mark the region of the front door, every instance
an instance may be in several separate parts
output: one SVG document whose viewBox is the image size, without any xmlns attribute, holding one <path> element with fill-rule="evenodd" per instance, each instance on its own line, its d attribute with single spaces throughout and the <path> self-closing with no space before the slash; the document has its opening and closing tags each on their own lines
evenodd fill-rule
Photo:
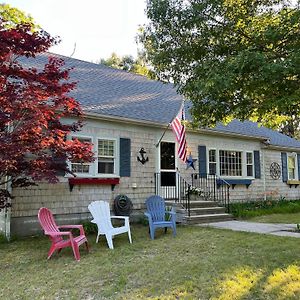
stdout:
<svg viewBox="0 0 300 300">
<path fill-rule="evenodd" d="M 160 145 L 160 194 L 163 198 L 168 199 L 176 199 L 176 179 L 176 164 L 175 147 L 175 143 L 167 142 L 161 142 Z"/>
</svg>

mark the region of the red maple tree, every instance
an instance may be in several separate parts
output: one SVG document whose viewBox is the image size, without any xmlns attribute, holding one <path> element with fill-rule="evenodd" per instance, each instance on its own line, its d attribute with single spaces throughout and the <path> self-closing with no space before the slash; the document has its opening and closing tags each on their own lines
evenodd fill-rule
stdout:
<svg viewBox="0 0 300 300">
<path fill-rule="evenodd" d="M 40 70 L 23 66 L 20 62 L 20 57 L 34 58 L 37 54 L 44 52 L 59 41 L 41 29 L 33 31 L 30 24 L 21 24 L 13 28 L 7 28 L 0 18 L 0 209 L 8 206 L 10 194 L 5 187 L 8 182 L 13 186 L 23 187 L 33 184 L 37 181 L 44 180 L 54 183 L 58 181 L 57 172 L 61 170 L 70 172 L 65 160 L 76 161 L 93 161 L 93 155 L 90 144 L 81 142 L 77 140 L 70 140 L 66 138 L 69 133 L 80 130 L 82 126 L 82 112 L 78 102 L 68 94 L 75 88 L 75 82 L 69 82 L 69 69 L 64 68 L 64 60 L 50 57 L 47 64 Z M 74 122 L 66 124 L 61 121 L 65 117 L 76 117 Z"/>
</svg>

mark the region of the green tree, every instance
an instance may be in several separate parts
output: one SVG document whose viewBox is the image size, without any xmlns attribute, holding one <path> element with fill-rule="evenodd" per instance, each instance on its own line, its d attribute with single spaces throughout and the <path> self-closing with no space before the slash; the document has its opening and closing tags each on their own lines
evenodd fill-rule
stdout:
<svg viewBox="0 0 300 300">
<path fill-rule="evenodd" d="M 99 63 L 117 69 L 125 70 L 126 71 L 145 76 L 149 78 L 150 79 L 154 79 L 156 78 L 154 72 L 147 65 L 145 57 L 142 52 L 138 52 L 138 58 L 136 59 L 132 56 L 131 55 L 127 55 L 120 57 L 115 53 L 112 53 L 110 57 L 108 59 L 104 59 L 102 58 Z"/>
<path fill-rule="evenodd" d="M 6 28 L 14 28 L 18 25 L 22 23 L 30 24 L 32 28 L 32 30 L 36 30 L 40 27 L 36 24 L 31 16 L 16 8 L 10 6 L 10 5 L 6 4 L 2 3 L 4 4 L 0 4 L 0 13 L 1 19 Z"/>
<path fill-rule="evenodd" d="M 293 2 L 277 0 L 149 0 L 146 11 L 149 22 L 144 28 L 139 38 L 146 50 L 148 58 L 155 69 L 158 78 L 174 82 L 181 93 L 193 102 L 192 113 L 196 124 L 209 127 L 219 121 L 226 122 L 234 118 L 242 120 L 247 119 L 253 119 L 272 128 L 284 127 L 288 133 L 293 133 L 299 125 L 300 101 L 300 19 L 299 0 Z"/>
</svg>

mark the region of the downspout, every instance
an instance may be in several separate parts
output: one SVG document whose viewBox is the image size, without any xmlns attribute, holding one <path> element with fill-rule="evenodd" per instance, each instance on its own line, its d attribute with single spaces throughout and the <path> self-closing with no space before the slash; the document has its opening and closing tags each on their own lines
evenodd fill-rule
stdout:
<svg viewBox="0 0 300 300">
<path fill-rule="evenodd" d="M 268 200 L 267 199 L 266 190 L 266 175 L 265 160 L 265 149 L 262 149 L 262 156 L 263 172 L 263 185 L 264 197 L 264 201 Z"/>
<path fill-rule="evenodd" d="M 264 197 L 264 201 L 268 200 L 267 199 L 266 182 L 266 174 L 265 157 L 265 152 L 269 145 L 270 145 L 270 141 L 271 140 L 267 139 L 266 140 L 262 142 L 262 149 L 261 147 L 262 153 L 262 157 L 263 173 L 263 187 Z"/>
<path fill-rule="evenodd" d="M 7 240 L 10 241 L 11 235 L 11 207 L 6 207 L 4 210 L 4 233 Z M 10 196 L 12 193 L 12 188 L 11 183 L 8 177 L 6 177 L 5 189 L 10 193 Z"/>
</svg>

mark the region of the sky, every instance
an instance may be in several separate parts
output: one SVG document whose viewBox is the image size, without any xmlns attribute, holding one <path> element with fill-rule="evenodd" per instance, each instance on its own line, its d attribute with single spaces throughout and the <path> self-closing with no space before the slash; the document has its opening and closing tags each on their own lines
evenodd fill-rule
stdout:
<svg viewBox="0 0 300 300">
<path fill-rule="evenodd" d="M 59 45 L 51 48 L 49 51 L 67 56 L 72 54 L 75 47 L 75 53 L 71 56 L 82 60 L 97 62 L 102 58 L 108 58 L 114 51 L 118 56 L 129 55 L 136 57 L 137 53 L 137 46 L 135 39 L 139 25 L 146 23 L 146 17 L 144 11 L 146 7 L 145 0 L 3 0 L 3 2 L 19 9 L 32 16 L 37 24 L 53 36 L 59 36 L 62 40 Z"/>
</svg>

